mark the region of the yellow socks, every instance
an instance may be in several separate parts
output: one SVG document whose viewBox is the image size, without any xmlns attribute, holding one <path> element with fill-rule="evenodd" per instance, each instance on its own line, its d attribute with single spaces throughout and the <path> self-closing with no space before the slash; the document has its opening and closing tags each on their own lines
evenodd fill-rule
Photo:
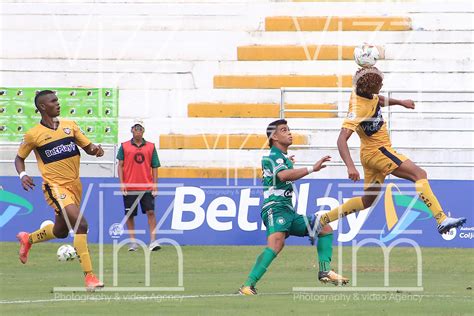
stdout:
<svg viewBox="0 0 474 316">
<path fill-rule="evenodd" d="M 432 191 L 427 179 L 423 179 L 415 182 L 415 186 L 420 198 L 426 205 L 431 211 L 438 224 L 444 221 L 447 217 L 444 212 L 436 197 Z M 320 220 L 321 224 L 325 225 L 340 218 L 365 208 L 362 202 L 362 197 L 356 197 L 352 198 L 337 208 L 331 210 L 323 215 Z"/>
<path fill-rule="evenodd" d="M 338 218 L 346 216 L 357 211 L 359 211 L 365 208 L 362 201 L 362 197 L 354 197 L 338 207 L 322 215 L 320 221 L 322 225 L 326 225 L 331 222 L 337 220 Z"/>
<path fill-rule="evenodd" d="M 416 190 L 419 194 L 420 198 L 431 211 L 438 224 L 441 224 L 447 217 L 444 212 L 436 197 L 432 191 L 427 179 L 423 179 L 415 182 L 415 186 Z"/>
<path fill-rule="evenodd" d="M 49 224 L 37 230 L 29 234 L 29 241 L 32 245 L 33 244 L 46 241 L 57 238 L 56 237 L 53 233 L 53 230 L 54 224 Z"/>
<path fill-rule="evenodd" d="M 85 274 L 91 273 L 92 271 L 92 265 L 88 248 L 87 243 L 87 234 L 75 234 L 74 238 L 74 242 L 73 244 L 76 251 L 82 268 Z"/>
</svg>

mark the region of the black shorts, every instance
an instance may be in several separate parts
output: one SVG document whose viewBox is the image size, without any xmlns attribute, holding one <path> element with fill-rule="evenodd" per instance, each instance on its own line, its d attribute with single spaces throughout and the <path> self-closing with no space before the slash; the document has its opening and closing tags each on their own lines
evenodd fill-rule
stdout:
<svg viewBox="0 0 474 316">
<path fill-rule="evenodd" d="M 125 209 L 125 213 L 126 215 L 135 203 L 135 206 L 130 216 L 137 216 L 137 211 L 138 205 L 139 203 L 143 214 L 144 214 L 148 211 L 154 211 L 155 205 L 155 199 L 152 195 L 150 191 L 128 191 L 127 195 L 123 197 Z M 140 200 L 136 203 L 137 198 Z"/>
</svg>

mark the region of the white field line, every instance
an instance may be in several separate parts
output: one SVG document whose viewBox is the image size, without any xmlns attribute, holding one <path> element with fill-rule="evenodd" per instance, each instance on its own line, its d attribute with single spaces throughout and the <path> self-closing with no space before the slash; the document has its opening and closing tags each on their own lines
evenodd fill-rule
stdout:
<svg viewBox="0 0 474 316">
<path fill-rule="evenodd" d="M 149 296 L 132 294 L 128 296 L 116 296 L 100 294 L 101 292 L 97 291 L 92 293 L 88 293 L 89 297 L 87 297 L 83 294 L 73 293 L 75 294 L 64 294 L 64 296 L 71 296 L 71 298 L 51 299 L 26 300 L 4 301 L 0 301 L 0 304 L 31 304 L 38 303 L 59 302 L 82 301 L 132 301 L 155 300 L 170 301 L 172 300 L 177 301 L 185 299 L 202 298 L 227 297 L 240 297 L 241 295 L 236 293 L 232 294 L 206 294 L 184 295 L 162 294 L 157 294 Z M 289 295 L 294 294 L 291 292 L 279 292 L 274 293 L 259 293 L 258 295 L 266 296 L 279 295 Z M 76 298 L 73 296 L 81 296 Z"/>
<path fill-rule="evenodd" d="M 194 299 L 228 297 L 240 297 L 240 294 L 206 294 L 184 295 L 178 295 L 160 294 L 149 296 L 145 296 L 133 294 L 128 296 L 108 296 L 95 291 L 94 293 L 90 293 L 86 296 L 82 294 L 65 294 L 65 296 L 71 296 L 70 298 L 50 299 L 26 300 L 11 300 L 13 301 L 4 300 L 0 301 L 0 305 L 13 304 L 26 304 L 49 303 L 80 301 L 141 301 L 154 300 L 162 302 L 171 301 L 181 301 L 185 299 Z M 432 298 L 444 298 L 473 299 L 473 296 L 465 296 L 442 294 L 413 294 L 421 297 Z M 277 292 L 273 293 L 259 293 L 258 296 L 272 296 L 279 295 L 284 296 L 297 295 L 305 292 Z M 334 291 L 329 290 L 325 293 L 329 295 L 334 294 Z M 317 291 L 321 294 L 324 294 L 324 291 Z"/>
</svg>

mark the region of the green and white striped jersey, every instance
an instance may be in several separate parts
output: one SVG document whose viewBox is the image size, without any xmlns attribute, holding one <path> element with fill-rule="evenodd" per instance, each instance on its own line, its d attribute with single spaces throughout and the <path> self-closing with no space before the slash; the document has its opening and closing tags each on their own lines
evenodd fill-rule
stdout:
<svg viewBox="0 0 474 316">
<path fill-rule="evenodd" d="M 262 173 L 263 171 L 262 180 L 264 197 L 264 201 L 262 211 L 266 211 L 270 206 L 287 207 L 293 211 L 292 199 L 293 191 L 293 181 L 280 181 L 277 175 L 281 170 L 293 169 L 293 164 L 286 154 L 276 147 L 271 147 L 269 155 L 262 158 Z"/>
</svg>

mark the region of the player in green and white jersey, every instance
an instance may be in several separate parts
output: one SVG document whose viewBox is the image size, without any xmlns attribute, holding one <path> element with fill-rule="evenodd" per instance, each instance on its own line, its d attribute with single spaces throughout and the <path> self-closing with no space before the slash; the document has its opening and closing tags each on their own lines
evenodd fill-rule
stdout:
<svg viewBox="0 0 474 316">
<path fill-rule="evenodd" d="M 283 249 L 287 236 L 312 236 L 315 216 L 304 216 L 299 214 L 294 210 L 292 202 L 293 190 L 293 181 L 300 179 L 309 174 L 320 170 L 326 167 L 324 163 L 331 160 L 329 155 L 324 157 L 310 167 L 294 169 L 292 160 L 287 153 L 288 148 L 292 143 L 292 136 L 286 120 L 280 119 L 269 124 L 266 131 L 271 149 L 269 155 L 262 158 L 262 176 L 264 199 L 261 214 L 262 219 L 267 229 L 267 246 L 258 257 L 244 285 L 238 290 L 241 295 L 257 295 L 255 285 L 261 278 L 277 255 Z M 328 224 L 318 236 L 317 249 L 320 270 L 318 276 L 319 280 L 325 283 L 329 282 L 335 284 L 346 284 L 349 280 L 329 269 L 332 256 L 332 245 L 333 237 L 332 230 Z"/>
</svg>

